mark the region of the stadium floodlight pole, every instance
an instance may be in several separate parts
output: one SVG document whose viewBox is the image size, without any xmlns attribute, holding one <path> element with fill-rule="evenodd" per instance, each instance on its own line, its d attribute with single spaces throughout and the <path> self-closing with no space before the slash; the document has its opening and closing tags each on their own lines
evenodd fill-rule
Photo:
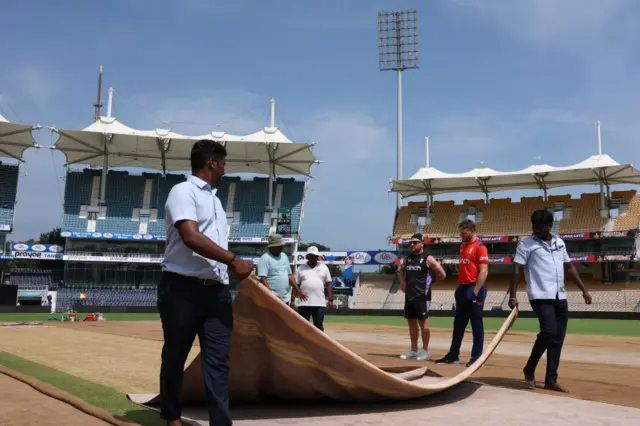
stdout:
<svg viewBox="0 0 640 426">
<path fill-rule="evenodd" d="M 402 179 L 403 154 L 402 149 L 402 72 L 408 69 L 419 69 L 418 50 L 417 9 L 378 12 L 378 31 L 379 65 L 380 71 L 397 71 L 397 181 Z M 396 208 L 401 207 L 401 195 L 396 193 Z"/>
</svg>

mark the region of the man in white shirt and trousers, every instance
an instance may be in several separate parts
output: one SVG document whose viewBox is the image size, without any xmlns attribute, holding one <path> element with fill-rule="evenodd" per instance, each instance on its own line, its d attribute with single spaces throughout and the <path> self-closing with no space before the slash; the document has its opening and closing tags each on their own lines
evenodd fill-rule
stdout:
<svg viewBox="0 0 640 426">
<path fill-rule="evenodd" d="M 172 187 L 165 205 L 166 241 L 162 276 L 158 286 L 158 297 L 157 304 L 161 319 L 164 338 L 160 376 L 161 417 L 170 426 L 181 426 L 181 396 L 184 366 L 197 333 L 199 338 L 203 372 L 210 424 L 218 426 L 233 425 L 229 405 L 229 355 L 233 324 L 232 297 L 229 288 L 229 270 L 240 280 L 247 278 L 253 270 L 252 261 L 242 260 L 228 249 L 227 220 L 221 202 L 216 195 L 217 189 L 225 170 L 227 152 L 222 144 L 208 140 L 200 140 L 193 145 L 190 156 L 192 173 L 185 181 Z"/>
<path fill-rule="evenodd" d="M 301 297 L 297 305 L 299 314 L 308 321 L 312 318 L 314 326 L 324 332 L 323 324 L 326 307 L 333 307 L 332 280 L 328 267 L 324 264 L 318 262 L 319 252 L 318 248 L 314 246 L 310 246 L 307 250 L 307 263 L 298 266 L 295 273 L 295 279 L 298 283 L 300 290 L 304 296 L 305 300 Z M 296 290 L 294 289 L 292 296 L 293 301 L 296 297 Z"/>
<path fill-rule="evenodd" d="M 586 289 L 576 269 L 570 260 L 565 242 L 559 237 L 551 232 L 554 220 L 553 214 L 545 209 L 535 210 L 531 217 L 533 234 L 519 242 L 514 260 L 516 266 L 511 280 L 509 306 L 513 309 L 518 306 L 517 296 L 517 288 L 524 272 L 526 280 L 526 290 L 531 305 L 539 321 L 540 330 L 526 365 L 523 370 L 525 380 L 530 387 L 535 388 L 535 370 L 543 354 L 547 351 L 547 364 L 544 388 L 551 391 L 568 392 L 557 381 L 562 348 L 566 333 L 568 320 L 568 305 L 565 284 L 565 272 L 580 289 L 586 304 L 592 304 L 592 297 Z"/>
</svg>

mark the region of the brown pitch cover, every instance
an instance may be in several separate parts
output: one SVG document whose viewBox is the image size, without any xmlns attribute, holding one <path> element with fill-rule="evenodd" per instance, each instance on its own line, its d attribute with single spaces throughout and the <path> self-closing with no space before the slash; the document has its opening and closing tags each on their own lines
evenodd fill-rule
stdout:
<svg viewBox="0 0 640 426">
<path fill-rule="evenodd" d="M 274 401 L 319 401 L 368 402 L 414 399 L 438 393 L 464 381 L 477 371 L 487 361 L 517 317 L 517 309 L 512 311 L 478 361 L 454 377 L 436 377 L 425 367 L 399 374 L 384 371 L 363 359 L 307 322 L 296 312 L 280 300 L 254 278 L 244 280 L 234 301 L 234 328 L 232 338 L 230 358 L 230 397 L 234 404 Z M 200 355 L 198 355 L 185 371 L 182 395 L 186 405 L 206 405 Z M 128 394 L 127 398 L 135 403 L 158 411 L 159 395 L 147 394 Z"/>
</svg>

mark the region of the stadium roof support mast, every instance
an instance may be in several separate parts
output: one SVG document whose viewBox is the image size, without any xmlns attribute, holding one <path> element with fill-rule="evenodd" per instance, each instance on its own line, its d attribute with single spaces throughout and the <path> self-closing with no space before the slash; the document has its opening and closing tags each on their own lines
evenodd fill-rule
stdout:
<svg viewBox="0 0 640 426">
<path fill-rule="evenodd" d="M 600 216 L 604 218 L 604 217 L 608 217 L 609 213 L 605 202 L 604 187 L 604 183 L 602 177 L 600 180 Z M 601 129 L 601 125 L 600 121 L 596 121 L 595 126 L 596 124 L 597 134 L 598 152 L 598 156 L 602 156 L 602 148 Z M 605 173 L 603 169 L 601 169 L 601 176 L 605 176 Z M 609 188 L 608 184 L 606 188 Z"/>
<path fill-rule="evenodd" d="M 395 11 L 378 12 L 378 28 L 379 62 L 380 71 L 397 71 L 397 180 L 402 180 L 403 155 L 402 146 L 402 71 L 409 69 L 419 69 L 418 52 L 417 9 Z M 401 194 L 396 195 L 396 208 L 401 207 Z"/>
<path fill-rule="evenodd" d="M 275 162 L 271 160 L 270 165 L 270 170 L 268 184 L 269 184 L 268 191 L 268 209 L 271 214 L 273 213 L 273 188 L 274 182 L 276 178 L 275 169 Z M 270 109 L 270 125 L 271 129 L 275 129 L 275 99 L 272 98 L 270 101 L 271 106 Z M 275 157 L 275 148 L 271 154 L 273 160 Z"/>
<path fill-rule="evenodd" d="M 106 184 L 108 168 L 108 135 L 104 135 L 104 146 L 103 167 L 101 177 L 100 196 L 99 205 L 106 205 Z M 101 64 L 99 72 L 98 83 L 97 101 L 94 105 L 95 109 L 95 122 L 100 120 L 102 104 L 101 103 L 102 77 L 103 68 Z M 110 114 L 111 108 L 111 99 L 109 99 L 109 106 L 108 110 Z M 112 95 L 111 90 L 109 95 Z"/>
<path fill-rule="evenodd" d="M 427 217 L 430 217 L 433 203 L 433 195 L 431 194 L 427 194 L 426 200 L 427 206 Z M 430 169 L 430 163 L 429 142 L 429 137 L 427 136 L 425 137 L 426 157 L 426 167 Z"/>
</svg>

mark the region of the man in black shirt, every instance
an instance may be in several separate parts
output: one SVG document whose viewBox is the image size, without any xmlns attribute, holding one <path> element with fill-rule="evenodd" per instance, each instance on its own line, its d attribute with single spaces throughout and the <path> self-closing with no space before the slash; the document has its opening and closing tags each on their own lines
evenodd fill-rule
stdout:
<svg viewBox="0 0 640 426">
<path fill-rule="evenodd" d="M 399 276 L 401 288 L 405 295 L 404 317 L 408 322 L 411 345 L 410 351 L 400 356 L 403 359 L 429 360 L 428 348 L 430 333 L 427 321 L 431 298 L 431 287 L 434 281 L 446 279 L 446 274 L 440 263 L 435 258 L 424 251 L 424 243 L 422 234 L 416 233 L 411 238 L 412 253 L 401 264 Z M 418 334 L 422 335 L 422 350 L 418 352 Z"/>
</svg>

